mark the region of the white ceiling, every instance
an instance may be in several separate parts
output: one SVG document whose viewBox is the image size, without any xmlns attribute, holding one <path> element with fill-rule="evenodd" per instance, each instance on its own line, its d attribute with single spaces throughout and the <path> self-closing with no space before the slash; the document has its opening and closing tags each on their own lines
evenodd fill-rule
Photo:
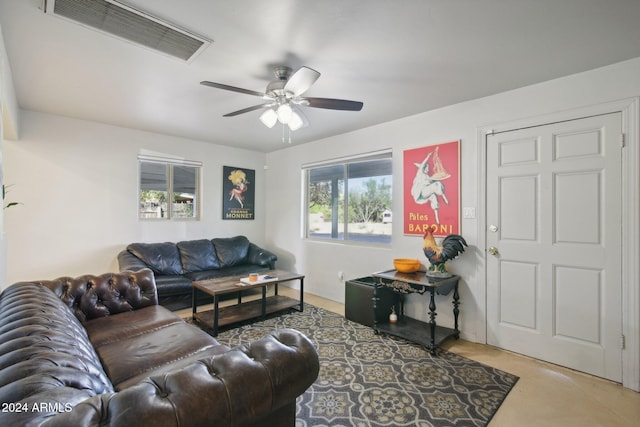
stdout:
<svg viewBox="0 0 640 427">
<path fill-rule="evenodd" d="M 212 44 L 189 64 L 42 12 L 42 0 L 0 0 L 0 21 L 20 108 L 267 152 L 283 148 L 281 127 L 267 128 L 258 121 L 260 110 L 225 119 L 221 115 L 260 103 L 259 98 L 202 86 L 198 82 L 207 80 L 263 92 L 275 65 L 287 65 L 295 69 L 304 65 L 322 72 L 322 76 L 305 95 L 363 101 L 365 107 L 359 112 L 304 108 L 311 125 L 293 133 L 293 144 L 300 144 L 445 106 L 630 59 L 640 56 L 640 0 L 265 0 L 124 0 L 130 5 L 214 40 Z"/>
</svg>

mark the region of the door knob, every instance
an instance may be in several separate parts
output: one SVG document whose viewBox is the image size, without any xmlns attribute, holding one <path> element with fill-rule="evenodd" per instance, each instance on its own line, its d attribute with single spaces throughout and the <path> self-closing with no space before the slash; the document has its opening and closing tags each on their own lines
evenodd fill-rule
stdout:
<svg viewBox="0 0 640 427">
<path fill-rule="evenodd" d="M 492 255 L 496 255 L 498 254 L 498 250 L 497 248 L 492 246 L 488 249 L 488 253 Z"/>
</svg>

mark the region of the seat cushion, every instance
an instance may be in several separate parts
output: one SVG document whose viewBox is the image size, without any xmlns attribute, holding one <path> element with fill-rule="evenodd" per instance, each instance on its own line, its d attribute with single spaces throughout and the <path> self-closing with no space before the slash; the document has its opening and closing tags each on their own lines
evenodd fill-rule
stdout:
<svg viewBox="0 0 640 427">
<path fill-rule="evenodd" d="M 101 346 L 128 338 L 135 337 L 150 331 L 178 323 L 183 323 L 182 319 L 178 317 L 173 313 L 161 306 L 155 305 L 113 316 L 109 316 L 95 319 L 88 321 L 83 324 L 86 330 L 90 340 L 94 347 Z"/>
<path fill-rule="evenodd" d="M 157 292 L 159 299 L 166 296 L 173 295 L 179 295 L 187 293 L 191 293 L 192 281 L 184 275 L 156 275 L 155 277 Z"/>
<path fill-rule="evenodd" d="M 211 336 L 193 326 L 181 321 L 180 322 L 166 325 L 153 330 L 149 330 L 143 334 L 124 336 L 119 340 L 111 339 L 103 344 L 95 346 L 107 374 L 111 380 L 115 389 L 119 390 L 135 384 L 147 376 L 169 370 L 176 370 L 177 364 L 187 360 L 195 360 L 200 356 L 206 356 L 228 351 L 228 347 L 220 344 Z"/>
<path fill-rule="evenodd" d="M 186 355 L 178 359 L 165 364 L 160 364 L 148 370 L 137 375 L 135 375 L 115 385 L 116 390 L 122 390 L 136 385 L 150 377 L 162 376 L 170 373 L 174 373 L 199 361 L 218 355 L 224 354 L 228 352 L 229 348 L 223 344 L 219 344 L 214 346 L 202 349 L 189 355 Z"/>
</svg>

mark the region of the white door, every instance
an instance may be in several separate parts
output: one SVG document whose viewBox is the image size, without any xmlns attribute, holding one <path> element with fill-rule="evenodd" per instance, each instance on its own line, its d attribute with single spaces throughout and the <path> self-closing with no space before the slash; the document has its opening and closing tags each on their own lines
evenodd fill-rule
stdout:
<svg viewBox="0 0 640 427">
<path fill-rule="evenodd" d="M 495 134 L 487 136 L 487 341 L 492 345 L 619 382 L 622 378 L 621 261 L 622 244 L 621 173 L 621 114 L 614 113 Z"/>
</svg>

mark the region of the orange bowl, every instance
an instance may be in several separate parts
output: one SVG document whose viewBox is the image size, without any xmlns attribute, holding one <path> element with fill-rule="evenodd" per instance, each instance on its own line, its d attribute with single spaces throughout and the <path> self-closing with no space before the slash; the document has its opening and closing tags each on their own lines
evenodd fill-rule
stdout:
<svg viewBox="0 0 640 427">
<path fill-rule="evenodd" d="M 397 258 L 393 260 L 394 266 L 397 271 L 405 273 L 409 273 L 418 271 L 420 267 L 420 263 L 417 259 Z"/>
</svg>

